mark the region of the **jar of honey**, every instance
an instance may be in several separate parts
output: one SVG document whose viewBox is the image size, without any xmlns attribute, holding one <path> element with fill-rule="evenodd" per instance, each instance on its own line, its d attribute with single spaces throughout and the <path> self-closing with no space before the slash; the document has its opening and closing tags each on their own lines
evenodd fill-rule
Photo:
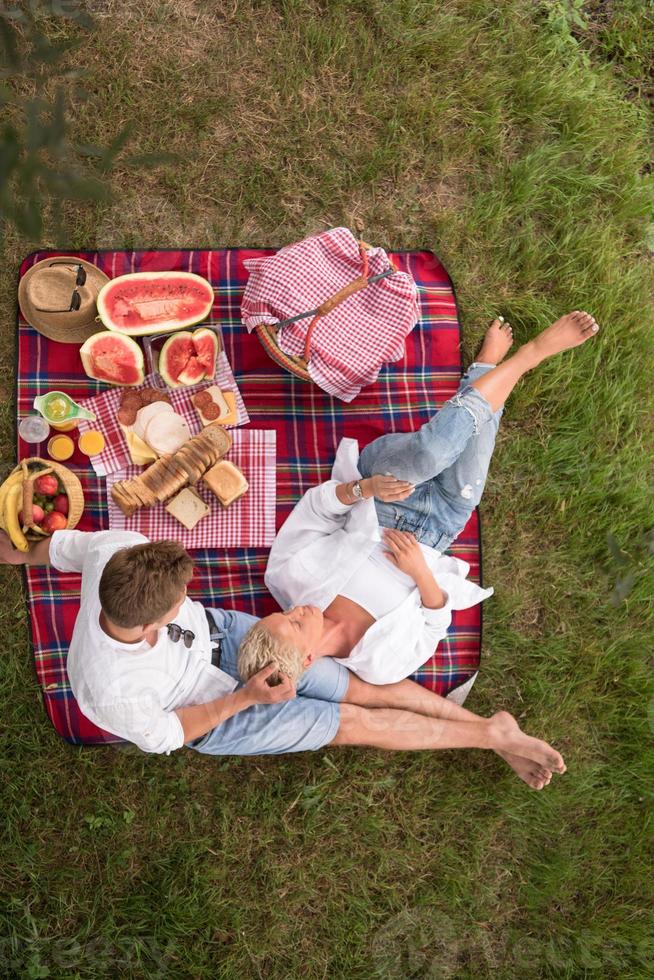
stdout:
<svg viewBox="0 0 654 980">
<path fill-rule="evenodd" d="M 74 449 L 74 445 L 73 441 L 68 435 L 60 434 L 56 434 L 50 438 L 47 444 L 47 450 L 49 455 L 53 460 L 61 462 L 67 460 L 72 456 Z"/>
</svg>

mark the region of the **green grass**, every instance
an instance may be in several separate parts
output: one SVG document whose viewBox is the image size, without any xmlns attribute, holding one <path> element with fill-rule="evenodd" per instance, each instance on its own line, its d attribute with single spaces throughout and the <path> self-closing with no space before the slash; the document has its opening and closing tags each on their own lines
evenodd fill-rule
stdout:
<svg viewBox="0 0 654 980">
<path fill-rule="evenodd" d="M 468 356 L 492 312 L 508 315 L 521 342 L 565 309 L 589 308 L 603 327 L 598 339 L 529 376 L 509 402 L 483 506 L 485 578 L 497 591 L 485 610 L 484 664 L 469 706 L 484 714 L 503 706 L 563 751 L 570 771 L 540 795 L 529 792 L 497 761 L 480 753 L 411 756 L 336 750 L 301 757 L 213 760 L 181 753 L 166 760 L 123 749 L 74 749 L 57 740 L 46 719 L 34 677 L 19 574 L 2 571 L 2 796 L 0 969 L 9 977 L 419 978 L 646 977 L 651 965 L 651 746 L 654 715 L 650 676 L 654 628 L 652 510 L 653 379 L 651 112 L 654 16 L 645 0 L 583 5 L 581 27 L 571 22 L 568 3 L 388 0 L 211 3 L 191 0 L 121 4 L 111 0 L 73 63 L 86 69 L 89 97 L 75 111 L 80 140 L 108 142 L 127 120 L 134 124 L 130 152 L 173 150 L 181 159 L 150 171 L 116 168 L 113 205 L 67 206 L 68 240 L 8 240 L 1 279 L 0 416 L 5 471 L 14 455 L 11 413 L 15 279 L 20 258 L 35 246 L 103 247 L 280 244 L 342 222 L 384 246 L 435 248 L 456 282 Z M 74 21 L 48 20 L 47 29 L 64 37 L 83 34 Z M 636 574 L 626 598 L 613 597 L 617 580 Z"/>
</svg>

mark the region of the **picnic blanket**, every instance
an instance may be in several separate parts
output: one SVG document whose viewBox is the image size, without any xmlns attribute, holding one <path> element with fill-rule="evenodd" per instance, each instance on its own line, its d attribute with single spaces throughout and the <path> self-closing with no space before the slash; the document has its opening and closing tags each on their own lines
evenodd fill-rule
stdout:
<svg viewBox="0 0 654 980">
<path fill-rule="evenodd" d="M 405 357 L 383 369 L 376 383 L 364 389 L 351 406 L 294 377 L 270 361 L 256 337 L 250 336 L 240 323 L 240 307 L 247 276 L 245 260 L 273 254 L 275 249 L 211 250 L 36 252 L 24 258 L 19 275 L 48 255 L 74 254 L 96 264 L 111 277 L 138 271 L 184 270 L 205 276 L 217 290 L 211 321 L 221 323 L 227 355 L 254 429 L 275 429 L 277 448 L 277 525 L 278 529 L 300 496 L 316 483 L 329 478 L 336 447 L 342 435 L 357 438 L 361 446 L 384 432 L 413 430 L 421 425 L 456 389 L 461 373 L 456 301 L 449 276 L 435 255 L 429 251 L 389 252 L 397 267 L 411 273 L 419 289 L 421 323 L 407 336 Z M 58 733 L 71 743 L 95 744 L 120 741 L 113 735 L 100 730 L 81 714 L 69 686 L 66 671 L 66 655 L 79 605 L 80 576 L 37 567 L 25 570 L 28 603 L 36 671 L 48 715 Z M 263 616 L 277 608 L 262 583 L 268 549 L 243 547 L 226 550 L 194 549 L 195 573 L 189 589 L 191 596 L 209 603 Z M 92 397 L 107 387 L 85 377 L 77 346 L 48 341 L 19 318 L 17 344 L 17 417 L 25 416 L 35 396 L 53 389 L 66 390 L 77 400 Z M 447 694 L 474 675 L 479 665 L 482 606 L 455 612 L 448 635 L 413 679 L 441 694 Z M 109 527 L 105 480 L 95 474 L 88 459 L 76 450 L 69 464 L 82 481 L 87 504 L 78 529 L 92 531 Z M 479 582 L 480 550 L 478 517 L 475 513 L 450 552 L 471 564 L 470 580 Z M 18 440 L 19 459 L 34 454 L 34 448 Z"/>
</svg>

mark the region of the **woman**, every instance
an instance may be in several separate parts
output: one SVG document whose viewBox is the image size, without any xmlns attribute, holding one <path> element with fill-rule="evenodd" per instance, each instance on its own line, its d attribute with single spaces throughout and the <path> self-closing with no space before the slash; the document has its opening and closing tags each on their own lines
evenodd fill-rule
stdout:
<svg viewBox="0 0 654 980">
<path fill-rule="evenodd" d="M 272 614 L 259 621 L 244 638 L 239 651 L 239 671 L 244 680 L 272 661 L 294 682 L 317 657 L 333 656 L 368 683 L 384 685 L 406 678 L 429 658 L 450 624 L 452 609 L 467 608 L 493 594 L 467 581 L 468 564 L 442 554 L 458 536 L 481 498 L 505 400 L 519 379 L 549 357 L 582 344 L 600 329 L 590 314 L 578 311 L 565 315 L 504 361 L 512 342 L 512 328 L 500 318 L 491 323 L 478 357 L 463 377 L 456 395 L 415 433 L 383 435 L 365 447 L 358 458 L 356 441 L 344 438 L 339 446 L 331 480 L 307 491 L 280 530 L 271 551 L 264 581 L 285 612 Z"/>
</svg>

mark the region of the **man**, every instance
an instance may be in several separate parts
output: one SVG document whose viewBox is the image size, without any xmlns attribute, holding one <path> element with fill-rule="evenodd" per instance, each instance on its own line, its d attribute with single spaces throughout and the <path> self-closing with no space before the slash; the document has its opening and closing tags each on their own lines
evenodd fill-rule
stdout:
<svg viewBox="0 0 654 980">
<path fill-rule="evenodd" d="M 82 575 L 81 601 L 68 656 L 69 681 L 81 709 L 93 722 L 149 752 L 169 753 L 186 745 L 202 753 L 248 755 L 313 750 L 329 745 L 366 745 L 389 749 L 486 748 L 499 753 L 528 785 L 539 790 L 550 781 L 552 772 L 565 772 L 563 757 L 546 743 L 524 734 L 511 716 L 502 711 L 485 720 L 407 680 L 392 685 L 369 686 L 331 658 L 323 658 L 304 673 L 296 689 L 287 677 L 274 687 L 266 681 L 278 667 L 271 663 L 242 684 L 237 671 L 238 646 L 257 618 L 244 613 L 205 608 L 185 595 L 192 572 L 192 558 L 174 541 L 149 542 L 137 533 L 108 531 L 93 533 L 62 530 L 45 539 L 26 554 L 14 550 L 6 534 L 0 531 L 0 561 L 10 564 L 45 564 Z"/>
</svg>

